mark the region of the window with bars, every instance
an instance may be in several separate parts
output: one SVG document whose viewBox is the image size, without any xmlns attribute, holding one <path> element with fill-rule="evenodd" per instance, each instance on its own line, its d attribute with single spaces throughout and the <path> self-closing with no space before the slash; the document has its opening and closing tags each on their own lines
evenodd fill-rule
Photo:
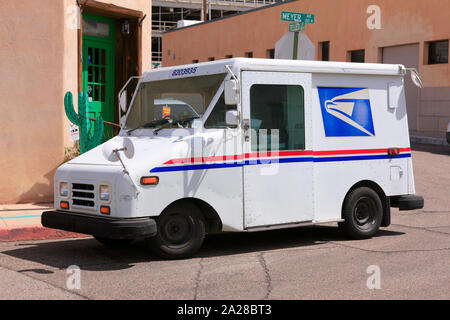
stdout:
<svg viewBox="0 0 450 320">
<path fill-rule="evenodd" d="M 428 42 L 428 64 L 443 64 L 448 63 L 448 58 L 449 40 L 440 40 L 442 41 L 438 41 Z"/>
<path fill-rule="evenodd" d="M 88 94 L 90 101 L 94 101 L 105 102 L 106 84 L 106 50 L 100 48 L 88 47 L 88 71 L 87 88 Z"/>
</svg>

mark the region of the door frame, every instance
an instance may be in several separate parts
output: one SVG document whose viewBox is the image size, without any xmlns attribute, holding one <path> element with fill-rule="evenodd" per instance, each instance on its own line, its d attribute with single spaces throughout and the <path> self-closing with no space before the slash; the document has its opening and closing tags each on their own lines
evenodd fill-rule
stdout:
<svg viewBox="0 0 450 320">
<path fill-rule="evenodd" d="M 243 170 L 243 181 L 244 215 L 243 219 L 244 229 L 258 228 L 259 227 L 304 222 L 310 222 L 314 220 L 313 170 L 314 166 L 312 158 L 312 113 L 310 108 L 312 101 L 312 74 L 306 73 L 259 71 L 242 71 L 242 116 L 244 128 L 243 137 L 243 151 L 245 159 Z M 292 85 L 299 85 L 303 87 L 304 105 L 304 127 L 305 143 L 304 150 L 280 151 L 273 156 L 278 159 L 279 171 L 274 175 L 268 175 L 264 178 L 259 177 L 255 170 L 262 165 L 258 162 L 255 166 L 255 162 L 251 163 L 252 157 L 256 154 L 251 148 L 251 135 L 245 128 L 247 121 L 251 128 L 250 89 L 255 84 Z M 263 202 L 267 199 L 271 199 L 279 190 L 284 190 L 288 193 L 293 191 L 298 186 L 298 193 L 291 193 L 290 199 L 298 199 L 302 206 L 295 208 L 293 203 L 280 203 L 279 209 L 276 216 L 271 215 L 271 209 L 275 210 L 276 206 L 267 202 L 258 209 L 252 207 L 259 201 Z M 263 187 L 265 185 L 274 185 L 272 189 Z M 260 181 L 249 181 L 253 177 Z M 260 193 L 259 199 L 253 195 Z M 251 186 L 256 189 L 249 192 Z M 295 180 L 296 173 L 300 180 Z M 278 198 L 275 202 L 284 198 Z M 260 154 L 256 153 L 259 159 Z M 294 169 L 296 171 L 288 171 Z"/>
<path fill-rule="evenodd" d="M 138 74 L 141 75 L 143 71 L 142 58 L 142 45 L 143 39 L 142 25 L 147 15 L 142 11 L 136 10 L 115 5 L 94 0 L 84 1 L 84 4 L 77 0 L 77 4 L 80 9 L 79 22 L 80 20 L 79 28 L 77 33 L 78 51 L 78 92 L 82 92 L 83 82 L 83 63 L 82 59 L 83 53 L 83 33 L 82 14 L 86 13 L 117 20 L 126 19 L 137 21 L 137 45 L 136 43 L 138 59 Z M 119 90 L 122 85 L 121 83 L 118 88 L 116 83 L 115 91 Z M 129 79 L 127 74 L 127 78 L 124 82 Z"/>
<path fill-rule="evenodd" d="M 83 59 L 82 70 L 82 91 L 87 92 L 88 74 L 88 65 L 85 58 L 87 54 L 86 48 L 88 43 L 98 43 L 106 49 L 109 49 L 111 53 L 110 58 L 109 67 L 106 72 L 107 76 L 105 88 L 107 93 L 105 96 L 105 103 L 111 107 L 105 115 L 100 109 L 103 119 L 110 122 L 114 122 L 115 102 L 114 98 L 115 96 L 115 25 L 115 20 L 110 18 L 95 15 L 86 13 L 83 13 L 83 19 L 85 18 L 101 22 L 109 23 L 110 33 L 108 38 L 97 37 L 83 34 L 83 44 L 82 55 Z"/>
</svg>

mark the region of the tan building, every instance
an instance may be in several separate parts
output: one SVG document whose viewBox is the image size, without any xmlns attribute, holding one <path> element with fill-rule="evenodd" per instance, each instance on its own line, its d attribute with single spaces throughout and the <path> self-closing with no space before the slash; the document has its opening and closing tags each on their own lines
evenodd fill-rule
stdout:
<svg viewBox="0 0 450 320">
<path fill-rule="evenodd" d="M 151 68 L 151 0 L 42 0 L 38 1 L 22 0 L 1 0 L 0 5 L 0 19 L 2 26 L 0 33 L 0 95 L 1 99 L 0 138 L 0 203 L 43 202 L 53 200 L 53 175 L 57 167 L 64 161 L 65 149 L 73 146 L 69 133 L 69 122 L 64 111 L 64 96 L 67 91 L 73 92 L 76 107 L 78 91 L 88 91 L 96 113 L 101 113 L 105 120 L 114 123 L 118 122 L 117 94 L 129 76 L 137 75 Z M 83 24 L 78 23 L 79 7 L 83 17 Z"/>
<path fill-rule="evenodd" d="M 289 22 L 280 20 L 282 11 L 308 13 L 315 14 L 315 24 L 307 24 L 305 33 L 316 46 L 316 60 L 392 63 L 399 63 L 418 69 L 423 81 L 424 88 L 418 89 L 407 79 L 406 90 L 410 130 L 444 137 L 445 128 L 450 119 L 450 72 L 448 60 L 448 44 L 450 36 L 450 21 L 447 16 L 450 11 L 450 1 L 432 0 L 425 1 L 421 0 L 301 0 L 285 2 L 245 12 L 217 20 L 170 31 L 164 34 L 163 66 L 186 64 L 235 57 L 274 58 L 275 43 L 289 30 Z"/>
</svg>

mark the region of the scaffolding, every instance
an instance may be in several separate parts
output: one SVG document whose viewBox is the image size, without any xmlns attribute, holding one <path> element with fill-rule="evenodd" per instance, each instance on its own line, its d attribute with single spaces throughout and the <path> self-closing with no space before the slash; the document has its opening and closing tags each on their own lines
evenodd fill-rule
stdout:
<svg viewBox="0 0 450 320">
<path fill-rule="evenodd" d="M 152 0 L 152 66 L 155 68 L 161 66 L 162 56 L 162 34 L 167 31 L 184 25 L 178 21 L 202 22 L 205 18 L 206 13 L 206 20 L 212 20 L 240 12 L 284 1 L 282 0 L 206 0 L 206 12 L 204 12 L 204 0 Z"/>
</svg>

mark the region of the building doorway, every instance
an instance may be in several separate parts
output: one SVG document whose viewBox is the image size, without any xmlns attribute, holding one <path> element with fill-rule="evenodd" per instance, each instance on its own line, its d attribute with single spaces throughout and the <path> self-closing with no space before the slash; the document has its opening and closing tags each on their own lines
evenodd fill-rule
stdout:
<svg viewBox="0 0 450 320">
<path fill-rule="evenodd" d="M 83 81 L 82 90 L 88 94 L 89 100 L 89 117 L 96 118 L 101 115 L 104 120 L 110 122 L 114 122 L 115 65 L 115 23 L 113 19 L 87 14 L 83 14 L 83 75 L 82 77 Z"/>
<path fill-rule="evenodd" d="M 142 75 L 143 36 L 142 25 L 146 17 L 143 12 L 93 0 L 89 0 L 79 6 L 82 14 L 82 24 L 78 36 L 79 55 L 78 70 L 78 83 L 79 91 L 87 92 L 89 97 L 89 116 L 92 120 L 101 115 L 105 122 L 104 135 L 106 140 L 117 134 L 120 127 L 118 122 L 122 116 L 117 99 L 119 92 L 130 77 Z M 138 80 L 130 82 L 126 91 L 127 102 L 131 101 Z"/>
</svg>

